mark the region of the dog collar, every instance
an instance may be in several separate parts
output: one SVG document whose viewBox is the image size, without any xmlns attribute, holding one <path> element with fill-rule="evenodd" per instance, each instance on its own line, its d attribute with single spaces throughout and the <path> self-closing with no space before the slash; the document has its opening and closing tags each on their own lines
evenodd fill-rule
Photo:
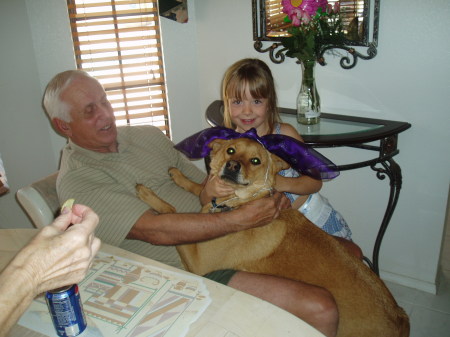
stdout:
<svg viewBox="0 0 450 337">
<path fill-rule="evenodd" d="M 217 211 L 215 210 L 220 210 L 220 212 L 224 212 L 232 210 L 232 208 L 224 204 L 224 202 L 223 202 L 219 204 L 216 203 L 216 199 L 214 196 L 211 201 L 212 206 L 209 211 L 211 212 L 209 213 L 214 213 Z"/>
</svg>

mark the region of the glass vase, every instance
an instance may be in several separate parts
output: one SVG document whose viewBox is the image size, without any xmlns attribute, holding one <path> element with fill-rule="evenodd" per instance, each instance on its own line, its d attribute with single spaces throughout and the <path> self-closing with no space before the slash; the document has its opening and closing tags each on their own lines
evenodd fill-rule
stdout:
<svg viewBox="0 0 450 337">
<path fill-rule="evenodd" d="M 320 122 L 320 97 L 317 90 L 316 86 L 314 73 L 316 61 L 314 60 L 309 60 L 305 61 L 301 61 L 302 73 L 302 81 L 299 93 L 297 97 L 297 119 L 299 123 L 307 125 L 311 125 L 316 124 Z"/>
</svg>

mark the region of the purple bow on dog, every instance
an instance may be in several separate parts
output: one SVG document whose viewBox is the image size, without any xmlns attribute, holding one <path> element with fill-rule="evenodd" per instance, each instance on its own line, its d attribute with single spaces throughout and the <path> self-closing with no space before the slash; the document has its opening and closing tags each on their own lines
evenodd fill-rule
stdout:
<svg viewBox="0 0 450 337">
<path fill-rule="evenodd" d="M 211 150 L 208 144 L 215 139 L 226 139 L 247 138 L 255 140 L 265 147 L 268 151 L 276 155 L 285 161 L 293 168 L 303 175 L 307 175 L 317 179 L 333 179 L 339 175 L 339 171 L 335 164 L 319 153 L 305 144 L 289 136 L 276 134 L 271 134 L 259 137 L 254 128 L 242 134 L 228 128 L 222 127 L 212 127 L 199 132 L 187 138 L 176 145 L 175 148 L 185 154 L 188 158 L 195 159 L 199 159 L 208 156 Z"/>
</svg>

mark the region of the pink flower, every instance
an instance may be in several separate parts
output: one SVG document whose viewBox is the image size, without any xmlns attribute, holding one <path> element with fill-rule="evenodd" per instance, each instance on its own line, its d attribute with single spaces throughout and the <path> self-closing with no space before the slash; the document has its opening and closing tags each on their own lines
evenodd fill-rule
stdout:
<svg viewBox="0 0 450 337">
<path fill-rule="evenodd" d="M 306 25 L 309 24 L 311 20 L 311 16 L 305 11 L 301 10 L 301 22 Z"/>
<path fill-rule="evenodd" d="M 325 11 L 328 3 L 327 0 L 303 0 L 300 6 L 300 8 L 301 8 L 307 12 L 310 16 L 314 16 L 319 8 L 322 8 L 323 11 Z"/>
<path fill-rule="evenodd" d="M 292 4 L 291 0 L 282 0 L 283 12 L 287 14 L 290 17 L 293 13 L 294 11 L 297 7 Z"/>
<path fill-rule="evenodd" d="M 289 18 L 292 22 L 292 25 L 296 27 L 300 26 L 302 22 L 301 19 L 304 12 L 300 9 L 299 8 L 294 8 L 289 16 Z"/>
<path fill-rule="evenodd" d="M 307 13 L 310 17 L 315 15 L 319 7 L 324 11 L 326 10 L 328 4 L 328 0 L 282 0 L 283 12 L 286 13 L 293 22 L 294 27 L 295 26 L 294 21 L 291 17 L 295 16 L 299 17 L 298 8 L 302 11 Z M 299 16 L 304 16 L 303 14 Z"/>
</svg>

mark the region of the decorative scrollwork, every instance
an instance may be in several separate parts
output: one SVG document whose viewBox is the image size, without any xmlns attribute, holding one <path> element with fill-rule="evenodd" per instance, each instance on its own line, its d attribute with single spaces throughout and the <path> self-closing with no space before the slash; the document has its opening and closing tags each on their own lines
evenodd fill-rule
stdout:
<svg viewBox="0 0 450 337">
<path fill-rule="evenodd" d="M 269 56 L 270 56 L 271 61 L 277 64 L 284 62 L 285 58 L 284 50 L 285 52 L 287 48 L 283 48 L 281 43 L 276 42 L 272 43 L 268 48 L 263 49 L 263 45 L 262 41 L 255 41 L 254 46 L 255 50 L 256 50 L 261 53 L 270 52 Z M 281 47 L 282 49 L 281 49 L 277 51 L 277 49 Z"/>
<path fill-rule="evenodd" d="M 375 171 L 376 173 L 377 178 L 380 180 L 384 180 L 386 177 L 387 174 L 390 178 L 391 176 L 389 170 L 385 169 L 387 168 L 387 165 L 382 163 L 385 168 L 376 167 L 377 164 L 371 165 L 371 169 Z"/>
<path fill-rule="evenodd" d="M 326 63 L 324 57 L 324 53 L 332 49 L 341 49 L 346 51 L 351 55 L 352 59 L 347 55 L 341 57 L 340 64 L 343 69 L 349 69 L 353 68 L 356 64 L 359 57 L 360 58 L 366 60 L 372 59 L 377 55 L 377 51 L 375 43 L 370 43 L 367 51 L 367 56 L 360 53 L 354 47 L 346 46 L 328 46 L 322 49 L 319 55 L 318 63 L 323 66 L 327 64 Z"/>
<path fill-rule="evenodd" d="M 372 170 L 374 170 L 378 179 L 384 180 L 387 175 L 390 180 L 390 184 L 396 188 L 400 189 L 402 184 L 402 178 L 400 166 L 391 158 L 391 159 L 379 163 L 384 167 L 376 167 L 377 163 L 370 166 Z"/>
<path fill-rule="evenodd" d="M 377 178 L 383 181 L 387 175 L 390 181 L 390 190 L 388 203 L 375 243 L 373 253 L 373 257 L 372 261 L 373 265 L 373 269 L 376 274 L 379 275 L 378 257 L 381 244 L 388 225 L 391 219 L 397 204 L 401 188 L 402 182 L 402 178 L 401 169 L 399 165 L 391 158 L 386 161 L 379 162 L 384 168 L 376 168 L 377 163 L 370 166 L 376 173 Z"/>
<path fill-rule="evenodd" d="M 340 64 L 343 69 L 351 69 L 356 65 L 358 58 L 362 59 L 367 60 L 374 58 L 377 54 L 376 44 L 370 43 L 367 51 L 367 55 L 364 55 L 356 50 L 354 47 L 348 46 L 335 46 L 333 45 L 324 47 L 319 53 L 318 62 L 320 65 L 325 66 L 326 64 L 324 56 L 325 53 L 333 49 L 340 49 L 345 50 L 348 54 L 341 57 Z M 269 52 L 269 54 L 271 61 L 277 64 L 283 63 L 286 57 L 285 53 L 287 49 L 279 42 L 272 42 L 271 45 L 266 48 L 265 49 L 262 41 L 255 41 L 254 46 L 255 50 L 261 53 Z"/>
</svg>

